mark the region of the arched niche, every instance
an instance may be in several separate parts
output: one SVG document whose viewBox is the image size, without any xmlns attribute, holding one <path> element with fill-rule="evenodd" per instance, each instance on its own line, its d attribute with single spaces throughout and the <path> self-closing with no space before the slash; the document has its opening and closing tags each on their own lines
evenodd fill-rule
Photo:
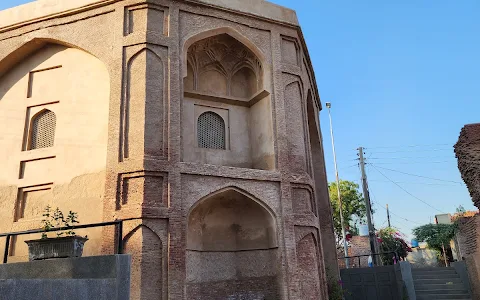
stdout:
<svg viewBox="0 0 480 300">
<path fill-rule="evenodd" d="M 301 299 L 312 300 L 320 299 L 320 285 L 319 262 L 317 242 L 313 233 L 309 233 L 297 242 L 296 252 L 297 260 L 297 270 L 300 287 Z"/>
<path fill-rule="evenodd" d="M 204 199 L 194 207 L 190 214 L 188 219 L 187 248 L 191 250 L 202 251 L 238 251 L 249 250 L 270 249 L 276 247 L 276 229 L 275 220 L 272 214 L 262 205 L 244 193 L 232 188 L 214 194 Z"/>
<path fill-rule="evenodd" d="M 279 258 L 277 248 L 276 223 L 273 213 L 261 202 L 242 190 L 232 187 L 216 192 L 199 201 L 190 211 L 188 216 L 186 265 L 187 269 L 187 299 L 216 299 L 243 298 L 248 291 L 249 297 L 245 299 L 280 299 L 277 287 Z"/>
<path fill-rule="evenodd" d="M 251 50 L 238 40 L 228 34 L 224 33 L 218 35 L 199 40 L 191 45 L 187 51 L 187 75 L 184 80 L 184 86 L 190 88 L 198 92 L 211 95 L 233 97 L 248 99 L 252 97 L 263 88 L 263 70 L 261 61 Z"/>
<path fill-rule="evenodd" d="M 265 59 L 263 55 L 250 41 L 232 29 L 225 27 L 201 33 L 187 39 L 184 49 L 185 59 L 182 63 L 184 70 L 184 81 L 183 88 L 184 92 L 182 116 L 182 160 L 185 161 L 244 168 L 271 170 L 276 169 L 276 159 L 275 155 L 272 106 L 270 94 L 264 89 L 265 73 L 264 63 Z M 196 137 L 198 115 L 207 109 L 225 116 L 227 142 L 224 151 L 199 147 Z"/>
<path fill-rule="evenodd" d="M 163 270 L 163 245 L 161 240 L 155 232 L 145 225 L 139 225 L 130 232 L 124 239 L 124 253 L 132 255 L 131 274 L 131 299 L 156 299 L 161 300 L 163 295 L 162 288 L 163 284 L 162 280 Z M 148 277 L 142 276 L 142 274 L 148 274 Z"/>
<path fill-rule="evenodd" d="M 42 217 L 42 209 L 48 205 L 67 211 L 71 210 L 79 213 L 81 223 L 97 223 L 103 221 L 103 210 L 105 183 L 105 170 L 107 158 L 108 124 L 110 97 L 110 79 L 107 66 L 97 57 L 82 49 L 57 40 L 45 39 L 33 39 L 9 54 L 0 54 L 3 58 L 0 62 L 0 136 L 9 137 L 0 141 L 0 165 L 6 166 L 0 177 L 5 186 L 14 184 L 20 177 L 34 187 L 30 189 L 19 190 L 14 210 L 26 212 L 22 216 L 24 224 L 31 224 L 21 229 L 34 229 L 37 224 L 35 220 Z M 55 118 L 50 118 L 51 140 L 46 147 L 29 147 L 31 133 L 37 126 L 35 119 L 45 111 L 55 112 Z M 81 230 L 80 235 L 88 234 L 89 242 L 85 248 L 85 255 L 101 255 L 102 228 Z M 20 237 L 12 248 L 16 256 L 20 257 L 28 250 Z M 8 217 L 3 224 L 13 230 L 21 224 L 15 222 L 9 223 Z M 30 158 L 24 163 L 25 155 Z M 0 185 L 0 194 L 4 192 Z"/>
</svg>

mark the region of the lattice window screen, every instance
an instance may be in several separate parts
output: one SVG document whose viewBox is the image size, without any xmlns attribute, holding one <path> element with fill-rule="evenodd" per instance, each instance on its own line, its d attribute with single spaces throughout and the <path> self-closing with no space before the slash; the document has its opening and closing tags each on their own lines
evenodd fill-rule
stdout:
<svg viewBox="0 0 480 300">
<path fill-rule="evenodd" d="M 198 147 L 202 148 L 221 149 L 226 149 L 226 140 L 225 123 L 222 117 L 217 114 L 213 112 L 205 112 L 199 116 L 197 124 L 197 129 Z"/>
<path fill-rule="evenodd" d="M 37 116 L 36 116 L 32 123 L 31 136 L 31 145 L 30 149 L 35 149 L 51 147 L 54 145 L 54 141 L 56 124 L 56 115 L 51 111 L 47 110 Z"/>
</svg>

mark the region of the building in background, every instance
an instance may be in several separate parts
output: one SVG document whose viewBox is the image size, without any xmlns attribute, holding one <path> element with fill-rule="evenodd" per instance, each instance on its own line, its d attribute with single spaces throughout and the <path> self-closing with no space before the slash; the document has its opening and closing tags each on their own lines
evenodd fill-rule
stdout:
<svg viewBox="0 0 480 300">
<path fill-rule="evenodd" d="M 337 263 L 319 119 L 321 106 L 312 66 L 295 12 L 262 0 L 243 1 L 105 0 L 38 0 L 0 13 L 0 233 L 38 228 L 43 208 L 48 205 L 78 212 L 82 224 L 124 219 L 123 236 L 115 236 L 113 229 L 96 229 L 77 232 L 89 236 L 84 255 L 100 255 L 114 252 L 114 240 L 123 239 L 125 252 L 132 255 L 132 299 L 327 299 L 326 268 L 337 274 Z M 13 240 L 8 252 L 10 261 L 27 260 L 23 237 Z"/>
</svg>

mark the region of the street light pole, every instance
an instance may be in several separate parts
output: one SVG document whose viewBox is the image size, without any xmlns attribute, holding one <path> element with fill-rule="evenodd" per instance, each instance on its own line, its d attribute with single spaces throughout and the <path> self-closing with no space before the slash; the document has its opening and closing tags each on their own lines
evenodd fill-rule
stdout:
<svg viewBox="0 0 480 300">
<path fill-rule="evenodd" d="M 326 106 L 328 109 L 329 118 L 330 122 L 330 130 L 332 146 L 334 162 L 335 173 L 336 179 L 337 191 L 339 203 L 340 216 L 340 220 L 342 229 L 342 235 L 344 248 L 345 262 L 346 268 L 350 267 L 349 266 L 348 251 L 348 246 L 346 238 L 346 234 L 343 215 L 342 201 L 341 198 L 340 186 L 338 170 L 337 166 L 336 155 L 333 130 L 331 113 L 330 108 L 331 110 L 331 103 L 327 101 Z"/>
</svg>

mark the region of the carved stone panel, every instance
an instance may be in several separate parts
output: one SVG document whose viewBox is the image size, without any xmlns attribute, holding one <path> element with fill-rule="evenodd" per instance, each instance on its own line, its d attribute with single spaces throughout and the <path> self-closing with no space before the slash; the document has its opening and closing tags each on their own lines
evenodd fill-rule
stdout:
<svg viewBox="0 0 480 300">
<path fill-rule="evenodd" d="M 300 64 L 300 59 L 298 42 L 294 39 L 289 37 L 282 37 L 281 47 L 282 53 L 282 62 L 290 64 L 299 66 Z"/>
<path fill-rule="evenodd" d="M 167 9 L 163 7 L 151 4 L 140 4 L 142 5 L 131 6 L 126 9 L 124 25 L 125 25 L 125 36 L 134 33 L 141 33 L 152 32 L 157 34 L 168 35 L 167 30 L 168 26 L 166 17 L 168 14 Z"/>
<path fill-rule="evenodd" d="M 262 81 L 263 73 L 261 63 L 254 53 L 239 41 L 227 34 L 223 34 L 216 36 L 201 40 L 195 43 L 189 48 L 187 58 L 188 62 L 187 71 L 187 76 L 184 82 L 185 90 L 191 90 L 213 95 L 222 96 L 230 96 L 238 98 L 250 98 L 262 88 Z"/>
<path fill-rule="evenodd" d="M 168 205 L 167 201 L 167 197 L 165 189 L 166 179 L 166 174 L 155 172 L 134 172 L 120 175 L 120 187 L 121 194 L 116 208 L 120 208 L 123 206 L 140 206 L 150 208 L 156 208 L 165 207 Z"/>
<path fill-rule="evenodd" d="M 304 186 L 294 186 L 292 189 L 292 204 L 294 213 L 315 213 L 315 205 L 312 192 L 308 187 Z"/>
</svg>

